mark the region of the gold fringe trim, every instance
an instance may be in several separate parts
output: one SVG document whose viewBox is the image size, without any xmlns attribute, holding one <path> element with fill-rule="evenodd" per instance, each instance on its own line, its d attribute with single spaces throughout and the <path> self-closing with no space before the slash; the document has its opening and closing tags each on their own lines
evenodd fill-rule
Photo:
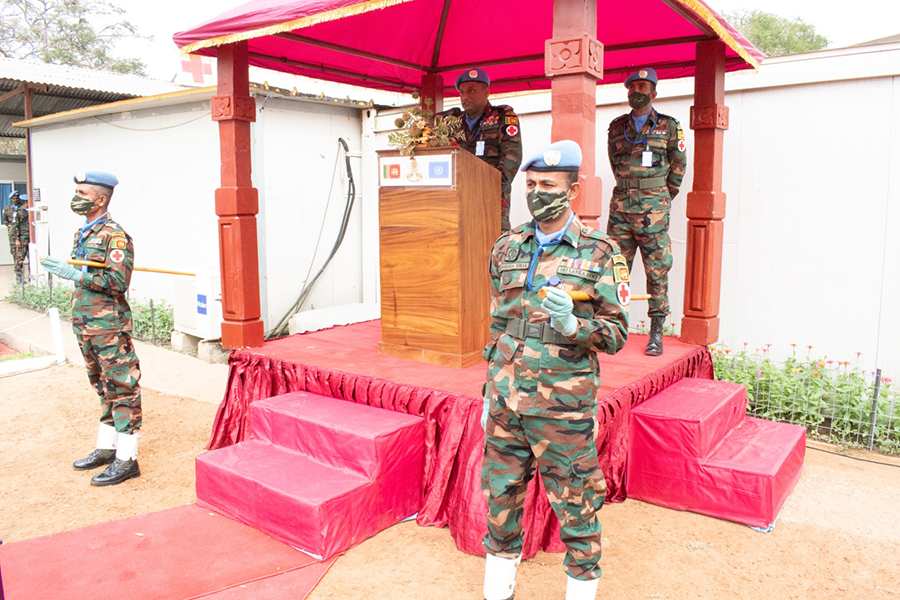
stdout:
<svg viewBox="0 0 900 600">
<path fill-rule="evenodd" d="M 703 19 L 723 41 L 733 50 L 746 62 L 758 71 L 760 66 L 759 62 L 748 53 L 709 10 L 706 6 L 695 0 L 673 0 L 692 11 Z"/>
<path fill-rule="evenodd" d="M 325 12 L 262 28 L 199 41 L 186 45 L 180 49 L 180 54 L 189 54 L 201 49 L 221 46 L 237 42 L 313 26 L 326 22 L 338 20 L 346 17 L 359 15 L 370 11 L 379 10 L 412 1 L 413 0 L 371 0 L 361 3 Z"/>
</svg>

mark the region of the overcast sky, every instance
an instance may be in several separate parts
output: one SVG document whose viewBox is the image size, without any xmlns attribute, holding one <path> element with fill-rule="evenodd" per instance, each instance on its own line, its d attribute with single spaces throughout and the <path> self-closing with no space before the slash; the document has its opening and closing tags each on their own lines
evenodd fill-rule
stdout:
<svg viewBox="0 0 900 600">
<path fill-rule="evenodd" d="M 852 3 L 826 2 L 819 0 L 706 0 L 718 12 L 746 9 L 755 9 L 789 18 L 800 18 L 814 26 L 818 32 L 831 40 L 831 47 L 841 47 L 900 33 L 900 3 L 896 0 L 856 0 Z M 191 27 L 242 4 L 245 0 L 125 0 L 118 0 L 117 4 L 126 10 L 127 17 L 144 35 L 153 35 L 155 39 L 151 42 L 129 43 L 121 47 L 121 53 L 141 58 L 148 66 L 148 76 L 169 81 L 181 68 L 178 52 L 171 38 L 174 33 Z"/>
</svg>

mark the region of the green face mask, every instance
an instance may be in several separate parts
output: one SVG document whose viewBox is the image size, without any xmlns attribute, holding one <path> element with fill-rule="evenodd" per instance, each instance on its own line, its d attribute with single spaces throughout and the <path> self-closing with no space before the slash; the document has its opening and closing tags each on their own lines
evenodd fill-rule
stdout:
<svg viewBox="0 0 900 600">
<path fill-rule="evenodd" d="M 80 215 L 85 215 L 93 209 L 97 201 L 76 195 L 74 195 L 70 202 L 70 207 L 73 212 Z"/>
<path fill-rule="evenodd" d="M 644 94 L 635 92 L 628 97 L 628 102 L 630 106 L 634 109 L 640 109 L 650 104 L 651 100 L 651 96 L 648 94 Z"/>
<path fill-rule="evenodd" d="M 534 189 L 526 195 L 527 206 L 534 219 L 538 221 L 543 221 L 555 218 L 562 214 L 569 205 L 568 192 L 552 193 Z"/>
</svg>

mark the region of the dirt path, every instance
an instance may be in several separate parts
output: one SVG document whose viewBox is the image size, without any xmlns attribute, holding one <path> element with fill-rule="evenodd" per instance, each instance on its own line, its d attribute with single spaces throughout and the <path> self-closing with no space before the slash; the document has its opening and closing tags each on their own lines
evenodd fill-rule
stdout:
<svg viewBox="0 0 900 600">
<path fill-rule="evenodd" d="M 900 598 L 900 460 L 862 453 L 858 456 L 899 465 L 893 467 L 859 461 L 810 449 L 801 479 L 773 532 L 764 535 L 741 525 L 684 512 L 672 511 L 633 500 L 606 506 L 601 513 L 604 529 L 603 577 L 598 597 L 634 600 L 729 599 L 861 599 Z M 108 489 L 89 486 L 91 474 L 72 470 L 71 462 L 91 450 L 96 433 L 97 402 L 82 370 L 68 366 L 0 379 L 0 540 L 11 542 L 194 502 L 193 457 L 204 450 L 216 406 L 147 391 L 144 396 L 145 426 L 142 433 L 140 459 L 142 477 Z M 309 598 L 315 600 L 340 598 L 349 600 L 481 598 L 483 559 L 458 552 L 447 529 L 421 528 L 410 522 L 386 530 L 341 557 Z M 542 554 L 520 566 L 516 600 L 562 600 L 565 586 L 561 554 Z"/>
</svg>

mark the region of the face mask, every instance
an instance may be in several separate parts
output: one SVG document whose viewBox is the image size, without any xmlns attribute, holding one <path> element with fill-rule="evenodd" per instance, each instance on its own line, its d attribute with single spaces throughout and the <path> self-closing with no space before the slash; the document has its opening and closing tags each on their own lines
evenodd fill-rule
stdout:
<svg viewBox="0 0 900 600">
<path fill-rule="evenodd" d="M 630 106 L 634 109 L 640 109 L 650 104 L 651 100 L 651 96 L 648 94 L 637 93 L 635 92 L 628 97 L 628 101 Z"/>
<path fill-rule="evenodd" d="M 71 199 L 70 206 L 72 211 L 79 215 L 85 215 L 95 207 L 96 200 L 81 197 L 81 196 L 76 195 Z"/>
<path fill-rule="evenodd" d="M 569 205 L 569 201 L 567 192 L 553 193 L 541 191 L 535 189 L 526 195 L 528 210 L 537 221 L 543 221 L 555 218 L 562 214 Z"/>
</svg>

